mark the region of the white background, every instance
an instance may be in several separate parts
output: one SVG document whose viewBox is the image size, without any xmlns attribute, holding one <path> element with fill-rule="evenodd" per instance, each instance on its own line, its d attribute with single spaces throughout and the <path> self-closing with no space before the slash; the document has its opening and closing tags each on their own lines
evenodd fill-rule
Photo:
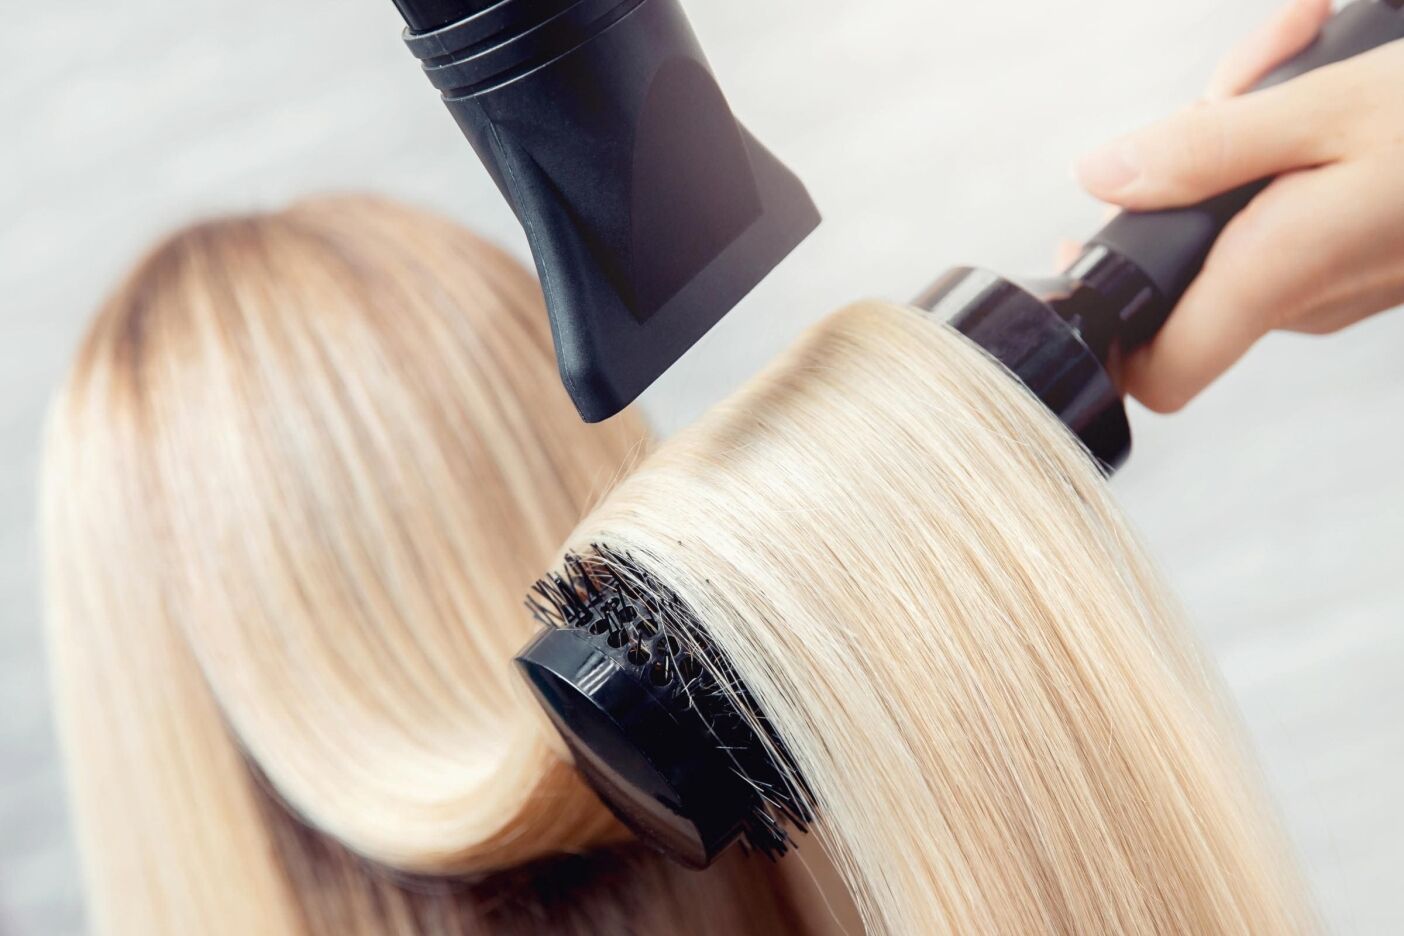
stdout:
<svg viewBox="0 0 1404 936">
<path fill-rule="evenodd" d="M 204 212 L 270 206 L 312 191 L 370 189 L 433 205 L 525 253 L 511 216 L 402 45 L 390 0 L 106 0 L 13 4 L 0 31 L 0 542 L 0 933 L 32 935 L 78 933 L 82 917 L 50 724 L 39 622 L 33 491 L 41 411 L 86 318 L 115 277 L 164 229 Z M 644 399 L 661 431 L 684 425 L 789 342 L 800 328 L 854 297 L 908 298 L 948 265 L 969 261 L 1021 273 L 1047 269 L 1058 237 L 1091 232 L 1100 214 L 1072 185 L 1067 167 L 1081 148 L 1190 99 L 1221 51 L 1272 8 L 1269 0 L 1001 0 L 690 0 L 692 20 L 739 115 L 806 179 L 826 216 L 824 226 Z M 1396 313 L 1332 339 L 1274 338 L 1184 414 L 1165 419 L 1134 412 L 1139 450 L 1114 486 L 1174 583 L 1233 688 L 1328 921 L 1341 933 L 1404 933 L 1404 317 Z"/>
</svg>

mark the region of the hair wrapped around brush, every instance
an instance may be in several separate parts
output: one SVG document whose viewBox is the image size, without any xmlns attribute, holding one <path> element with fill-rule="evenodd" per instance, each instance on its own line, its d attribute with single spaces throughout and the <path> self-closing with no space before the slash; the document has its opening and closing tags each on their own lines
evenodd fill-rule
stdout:
<svg viewBox="0 0 1404 936">
<path fill-rule="evenodd" d="M 761 778 L 771 810 L 793 798 L 843 871 L 873 933 L 1295 933 L 1313 926 L 1303 891 L 1220 688 L 1085 451 L 1008 373 L 957 334 L 915 310 L 868 302 L 828 318 L 762 376 L 652 455 L 576 533 L 575 552 L 597 588 L 666 583 L 667 632 L 697 669 L 724 677 L 689 681 L 697 693 L 721 693 L 750 719 L 768 760 L 787 782 Z"/>
</svg>

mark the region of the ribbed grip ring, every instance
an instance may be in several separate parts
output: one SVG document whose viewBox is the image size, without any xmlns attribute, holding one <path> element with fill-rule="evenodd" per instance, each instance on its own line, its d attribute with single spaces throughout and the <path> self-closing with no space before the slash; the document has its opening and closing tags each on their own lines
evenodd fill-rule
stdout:
<svg viewBox="0 0 1404 936">
<path fill-rule="evenodd" d="M 403 35 L 405 43 L 415 57 L 426 63 L 456 58 L 479 47 L 486 47 L 500 43 L 582 1 L 580 0 L 502 0 L 488 8 L 431 32 L 416 33 L 406 29 Z"/>
<path fill-rule="evenodd" d="M 419 60 L 431 82 L 447 98 L 464 97 L 506 81 L 549 62 L 583 44 L 648 0 L 504 0 L 496 5 L 432 32 L 419 34 L 405 31 L 404 42 Z"/>
</svg>

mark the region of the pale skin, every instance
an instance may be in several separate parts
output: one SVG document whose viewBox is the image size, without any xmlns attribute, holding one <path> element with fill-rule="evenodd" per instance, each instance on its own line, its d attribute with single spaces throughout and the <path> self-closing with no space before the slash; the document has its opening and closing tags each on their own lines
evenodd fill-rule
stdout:
<svg viewBox="0 0 1404 936">
<path fill-rule="evenodd" d="M 1204 99 L 1193 107 L 1107 144 L 1078 161 L 1077 179 L 1093 196 L 1123 209 L 1148 210 L 1188 205 L 1263 177 L 1278 177 L 1224 232 L 1199 276 L 1157 338 L 1123 363 L 1125 390 L 1153 411 L 1172 412 L 1184 407 L 1273 329 L 1320 335 L 1332 333 L 1404 303 L 1404 42 L 1398 42 L 1265 91 L 1245 93 L 1263 75 L 1310 43 L 1331 13 L 1331 0 L 1294 0 L 1232 52 L 1220 66 Z"/>
</svg>

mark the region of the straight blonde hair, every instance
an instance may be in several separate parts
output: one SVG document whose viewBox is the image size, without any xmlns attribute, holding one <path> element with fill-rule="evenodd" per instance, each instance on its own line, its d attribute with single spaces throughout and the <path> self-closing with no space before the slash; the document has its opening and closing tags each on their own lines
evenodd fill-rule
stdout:
<svg viewBox="0 0 1404 936">
<path fill-rule="evenodd" d="M 511 669 L 510 658 L 532 631 L 521 597 L 581 516 L 635 459 L 646 433 L 629 414 L 600 427 L 583 426 L 560 388 L 536 283 L 515 262 L 450 222 L 380 200 L 342 198 L 312 201 L 283 212 L 202 223 L 177 234 L 148 255 L 96 317 L 51 415 L 44 458 L 42 507 L 54 684 L 93 922 L 101 933 L 186 936 L 685 932 L 713 936 L 787 931 L 792 913 L 768 871 L 731 862 L 711 875 L 693 876 L 631 846 L 582 854 L 623 840 L 623 832 L 581 782 Z"/>
<path fill-rule="evenodd" d="M 510 658 L 533 629 L 519 603 L 526 586 L 643 448 L 643 429 L 629 416 L 601 427 L 582 427 L 559 389 L 535 284 L 517 265 L 450 223 L 382 201 L 334 198 L 278 213 L 196 225 L 156 249 L 98 315 L 53 411 L 45 452 L 43 514 L 55 685 L 95 923 L 108 933 L 452 936 L 529 933 L 807 933 L 829 923 L 765 866 L 732 858 L 697 876 L 637 850 L 579 781 L 553 735 L 510 673 Z M 1084 452 L 1008 375 L 953 333 L 907 309 L 867 303 L 830 318 L 762 377 L 652 456 L 569 539 L 618 548 L 678 592 L 794 757 L 794 782 L 821 817 L 815 837 L 837 862 L 873 933 L 1292 933 L 1312 928 L 1312 917 L 1219 688 Z"/>
<path fill-rule="evenodd" d="M 631 557 L 644 574 L 671 586 L 736 674 L 793 757 L 792 787 L 811 795 L 820 837 L 840 866 L 874 933 L 1281 934 L 1312 929 L 1312 912 L 1218 686 L 1085 450 L 1005 371 L 958 335 L 914 310 L 868 302 L 831 317 L 751 385 L 666 445 L 620 486 L 573 538 L 582 554 L 599 544 Z M 704 659 L 709 652 L 683 622 L 681 637 Z"/>
</svg>

